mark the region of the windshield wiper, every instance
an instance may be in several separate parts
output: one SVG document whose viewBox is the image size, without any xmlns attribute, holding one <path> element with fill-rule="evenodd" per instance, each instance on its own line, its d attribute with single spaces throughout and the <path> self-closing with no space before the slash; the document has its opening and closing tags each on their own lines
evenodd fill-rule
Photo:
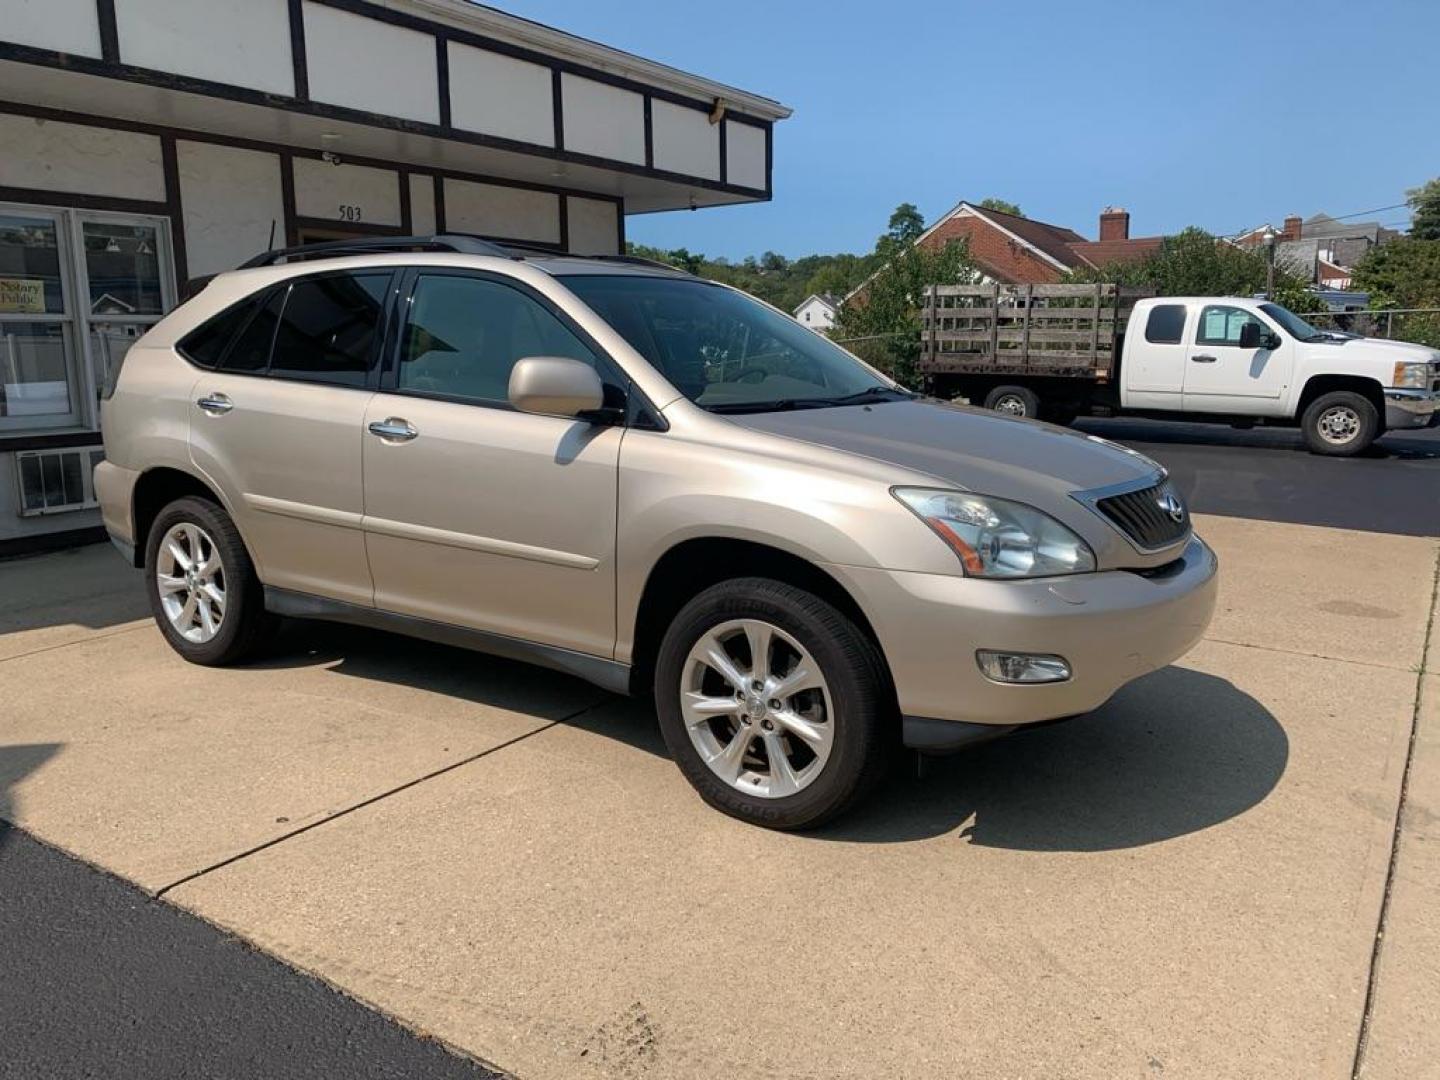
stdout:
<svg viewBox="0 0 1440 1080">
<path fill-rule="evenodd" d="M 872 386 L 861 391 L 837 397 L 788 398 L 765 401 L 727 402 L 706 406 L 711 413 L 730 414 L 758 413 L 862 404 L 874 401 L 893 400 L 909 400 L 919 396 L 909 391 L 887 386 Z"/>
<path fill-rule="evenodd" d="M 890 400 L 911 400 L 919 396 L 914 393 L 903 388 L 878 385 L 850 394 L 828 399 L 813 399 L 836 405 L 867 403 L 871 401 Z M 889 395 L 896 395 L 892 399 Z"/>
</svg>

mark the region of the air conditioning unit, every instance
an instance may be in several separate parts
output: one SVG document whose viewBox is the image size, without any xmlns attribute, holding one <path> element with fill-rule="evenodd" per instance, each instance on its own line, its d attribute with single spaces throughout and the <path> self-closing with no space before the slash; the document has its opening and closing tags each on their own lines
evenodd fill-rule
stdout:
<svg viewBox="0 0 1440 1080">
<path fill-rule="evenodd" d="M 94 467 L 104 458 L 103 450 L 95 448 L 24 451 L 15 454 L 19 494 L 19 516 L 30 517 L 94 508 L 98 506 L 93 480 Z"/>
</svg>

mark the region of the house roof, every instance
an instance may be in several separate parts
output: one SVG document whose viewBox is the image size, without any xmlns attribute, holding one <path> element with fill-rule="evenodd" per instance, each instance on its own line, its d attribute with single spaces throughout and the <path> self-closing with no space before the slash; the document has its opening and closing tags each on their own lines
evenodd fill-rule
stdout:
<svg viewBox="0 0 1440 1080">
<path fill-rule="evenodd" d="M 1116 263 L 1138 261 L 1161 249 L 1164 238 L 1160 236 L 1131 238 L 1120 240 L 1086 241 L 1070 244 L 1071 251 L 1085 263 L 1098 269 Z"/>
<path fill-rule="evenodd" d="M 793 310 L 792 314 L 797 314 L 805 307 L 813 301 L 818 302 L 828 308 L 833 312 L 837 311 L 839 302 L 836 298 L 828 294 L 823 295 L 817 294 L 810 294 Z"/>
<path fill-rule="evenodd" d="M 966 203 L 961 203 L 979 216 L 986 219 L 1013 234 L 1067 268 L 1074 268 L 1078 263 L 1070 246 L 1075 243 L 1086 243 L 1086 238 L 1071 229 L 985 207 L 979 207 Z"/>
</svg>

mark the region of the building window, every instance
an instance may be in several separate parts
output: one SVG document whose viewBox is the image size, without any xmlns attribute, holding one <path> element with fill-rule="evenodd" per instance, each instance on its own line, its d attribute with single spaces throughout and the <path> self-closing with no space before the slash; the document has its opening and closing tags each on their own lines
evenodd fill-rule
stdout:
<svg viewBox="0 0 1440 1080">
<path fill-rule="evenodd" d="M 98 428 L 98 393 L 134 341 L 173 305 L 173 281 L 170 268 L 168 222 L 159 218 L 0 204 L 0 435 L 56 428 Z"/>
</svg>

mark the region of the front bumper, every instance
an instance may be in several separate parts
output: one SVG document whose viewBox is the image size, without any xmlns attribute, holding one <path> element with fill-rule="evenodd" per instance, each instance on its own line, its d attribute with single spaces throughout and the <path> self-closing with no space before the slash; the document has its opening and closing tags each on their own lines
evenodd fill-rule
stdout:
<svg viewBox="0 0 1440 1080">
<path fill-rule="evenodd" d="M 1104 571 L 1067 577 L 1006 582 L 942 575 L 835 566 L 829 569 L 850 588 L 873 625 L 890 667 L 911 743 L 926 749 L 945 749 L 932 721 L 956 721 L 955 746 L 986 734 L 975 725 L 1013 727 L 1076 715 L 1097 708 L 1126 683 L 1183 655 L 1199 640 L 1210 622 L 1216 600 L 1218 563 L 1212 551 L 1195 536 L 1178 559 L 1159 572 Z M 1057 654 L 1067 658 L 1074 674 L 1066 682 L 1028 685 L 1001 684 L 985 678 L 975 661 L 976 649 Z"/>
<path fill-rule="evenodd" d="M 1385 425 L 1387 429 L 1414 429 L 1428 426 L 1440 410 L 1440 391 L 1406 388 L 1387 388 L 1383 391 L 1385 400 Z"/>
</svg>

